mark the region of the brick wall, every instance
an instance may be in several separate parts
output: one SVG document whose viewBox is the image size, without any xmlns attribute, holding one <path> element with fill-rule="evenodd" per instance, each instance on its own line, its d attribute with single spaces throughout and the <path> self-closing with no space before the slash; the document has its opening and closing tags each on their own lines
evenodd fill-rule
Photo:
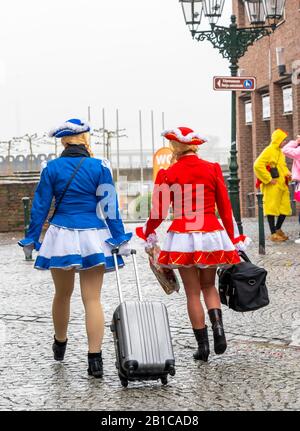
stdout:
<svg viewBox="0 0 300 431">
<path fill-rule="evenodd" d="M 300 133 L 300 85 L 292 85 L 294 106 L 292 115 L 283 113 L 283 107 L 282 86 L 292 83 L 290 78 L 279 76 L 276 60 L 276 47 L 283 47 L 285 51 L 285 60 L 288 73 L 292 72 L 292 63 L 296 60 L 300 60 L 300 23 L 299 0 L 290 0 L 286 2 L 285 20 L 270 37 L 265 37 L 257 41 L 254 45 L 250 47 L 244 57 L 240 60 L 239 65 L 243 71 L 243 75 L 256 76 L 258 87 L 256 92 L 249 94 L 238 93 L 237 110 L 237 139 L 239 151 L 239 164 L 241 184 L 241 203 L 243 216 L 248 216 L 247 205 L 247 195 L 255 191 L 255 179 L 253 173 L 253 164 L 256 158 L 270 141 L 271 132 L 277 128 L 285 129 L 291 138 Z M 233 0 L 233 11 L 237 15 L 238 26 L 249 26 L 242 0 Z M 269 120 L 264 120 L 262 113 L 262 94 L 270 94 L 271 115 Z M 253 120 L 251 125 L 246 125 L 245 118 L 245 100 L 252 100 L 252 114 Z M 289 167 L 292 161 L 288 161 Z"/>
<path fill-rule="evenodd" d="M 22 198 L 26 196 L 32 198 L 37 184 L 35 182 L 29 183 L 20 183 L 0 184 L 0 232 L 19 231 L 24 230 L 24 216 Z"/>
</svg>

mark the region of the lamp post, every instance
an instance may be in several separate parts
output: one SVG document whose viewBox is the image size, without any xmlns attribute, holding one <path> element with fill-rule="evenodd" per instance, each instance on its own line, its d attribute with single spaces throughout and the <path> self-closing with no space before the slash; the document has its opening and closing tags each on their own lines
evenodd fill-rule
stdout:
<svg viewBox="0 0 300 431">
<path fill-rule="evenodd" d="M 257 39 L 270 34 L 276 29 L 278 22 L 282 19 L 284 11 L 285 0 L 243 0 L 251 26 L 242 28 L 237 26 L 235 14 L 231 16 L 231 22 L 230 27 L 218 26 L 217 23 L 223 12 L 225 0 L 179 0 L 183 10 L 185 21 L 189 28 L 193 38 L 200 42 L 206 40 L 212 43 L 213 47 L 219 50 L 224 59 L 228 59 L 230 63 L 231 76 L 235 77 L 238 75 L 239 59 L 244 56 L 247 50 Z M 231 137 L 229 192 L 234 215 L 238 225 L 241 234 L 243 231 L 241 217 L 239 190 L 239 184 L 237 156 L 236 133 L 236 92 L 232 90 L 231 113 Z M 208 18 L 211 28 L 207 31 L 199 31 L 202 16 Z"/>
</svg>

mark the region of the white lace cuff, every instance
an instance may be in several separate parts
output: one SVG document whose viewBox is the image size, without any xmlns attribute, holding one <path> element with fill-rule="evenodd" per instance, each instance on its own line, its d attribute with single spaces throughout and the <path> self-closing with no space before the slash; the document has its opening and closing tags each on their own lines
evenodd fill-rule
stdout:
<svg viewBox="0 0 300 431">
<path fill-rule="evenodd" d="M 156 234 L 154 233 L 153 233 L 149 235 L 146 242 L 145 249 L 150 249 L 154 247 L 158 244 L 158 239 Z"/>
<path fill-rule="evenodd" d="M 246 251 L 246 250 L 251 243 L 253 241 L 247 235 L 245 239 L 240 241 L 236 243 L 235 242 L 235 247 L 237 251 Z"/>
</svg>

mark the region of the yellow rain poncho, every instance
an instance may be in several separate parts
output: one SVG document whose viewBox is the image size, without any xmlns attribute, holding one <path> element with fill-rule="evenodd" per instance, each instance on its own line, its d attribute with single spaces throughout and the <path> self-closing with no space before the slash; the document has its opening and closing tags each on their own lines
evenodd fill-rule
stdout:
<svg viewBox="0 0 300 431">
<path fill-rule="evenodd" d="M 263 200 L 264 206 L 264 215 L 269 215 L 278 216 L 282 214 L 288 216 L 292 214 L 288 184 L 288 178 L 291 174 L 287 166 L 285 157 L 280 147 L 281 143 L 289 136 L 282 129 L 277 129 L 272 135 L 271 145 L 267 146 L 254 163 L 254 171 L 256 176 L 261 182 L 261 190 L 264 196 Z M 276 179 L 276 184 L 269 183 L 272 179 L 271 175 L 267 168 L 268 167 L 277 167 L 280 177 Z"/>
</svg>

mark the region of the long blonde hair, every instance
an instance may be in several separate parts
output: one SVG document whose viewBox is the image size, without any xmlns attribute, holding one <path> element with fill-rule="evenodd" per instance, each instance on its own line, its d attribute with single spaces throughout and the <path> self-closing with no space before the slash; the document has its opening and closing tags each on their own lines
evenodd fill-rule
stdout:
<svg viewBox="0 0 300 431">
<path fill-rule="evenodd" d="M 189 145 L 180 143 L 176 141 L 172 141 L 172 140 L 168 143 L 170 144 L 170 148 L 173 153 L 173 157 L 176 159 L 177 159 L 184 154 L 191 151 L 195 153 L 196 154 L 197 153 L 199 148 L 198 147 L 197 145 Z"/>
<path fill-rule="evenodd" d="M 90 134 L 89 132 L 85 132 L 77 135 L 67 136 L 61 138 L 62 145 L 66 148 L 69 144 L 76 145 L 84 145 L 91 157 L 95 156 L 94 155 L 91 149 L 90 142 Z"/>
</svg>

